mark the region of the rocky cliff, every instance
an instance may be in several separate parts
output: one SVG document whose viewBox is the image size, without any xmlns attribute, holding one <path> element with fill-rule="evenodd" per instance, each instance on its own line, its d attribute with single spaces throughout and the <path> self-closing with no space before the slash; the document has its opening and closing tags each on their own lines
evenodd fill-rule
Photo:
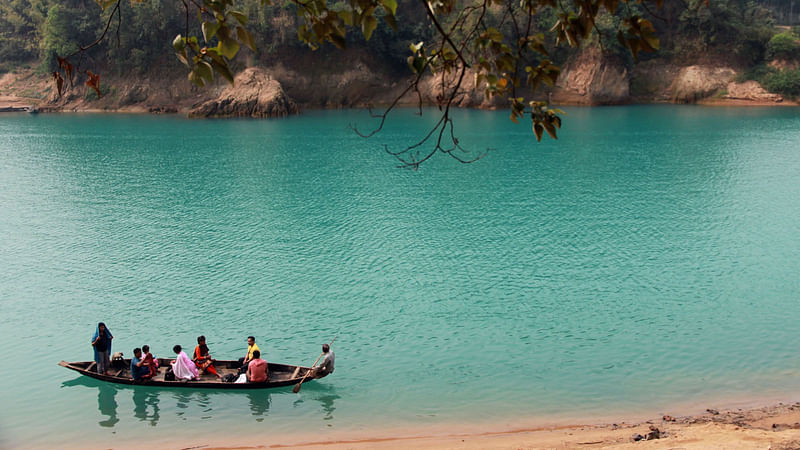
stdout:
<svg viewBox="0 0 800 450">
<path fill-rule="evenodd" d="M 284 117 L 290 114 L 297 114 L 299 110 L 295 102 L 287 96 L 280 83 L 271 77 L 263 68 L 248 68 L 236 75 L 233 86 L 229 86 L 223 89 L 217 98 L 209 100 L 193 108 L 189 113 L 189 117 L 248 117 L 259 118 Z"/>
<path fill-rule="evenodd" d="M 558 104 L 601 105 L 630 103 L 630 75 L 622 60 L 617 57 L 604 55 L 599 49 L 590 48 L 581 52 L 569 61 L 563 68 L 551 97 L 551 101 Z"/>
<path fill-rule="evenodd" d="M 303 108 L 330 108 L 380 106 L 389 104 L 405 89 L 408 78 L 407 68 L 389 68 L 370 59 L 369 55 L 351 53 L 345 65 L 338 59 L 313 56 L 292 60 L 292 66 L 284 65 L 285 58 L 246 69 L 237 74 L 235 87 L 219 80 L 210 87 L 198 88 L 189 83 L 181 69 L 168 70 L 161 74 L 104 78 L 100 84 L 104 94 L 99 100 L 93 91 L 78 82 L 61 97 L 57 96 L 52 80 L 45 75 L 36 75 L 32 70 L 4 76 L 0 85 L 0 106 L 38 106 L 42 111 L 109 110 L 139 112 L 181 112 L 196 117 L 280 117 L 296 113 Z M 710 65 L 679 66 L 656 59 L 629 66 L 620 58 L 602 54 L 599 49 L 589 48 L 576 55 L 565 64 L 555 88 L 542 94 L 556 104 L 598 105 L 664 102 L 691 103 L 714 97 L 714 101 L 780 102 L 781 98 L 765 91 L 755 81 L 742 84 L 732 83 L 736 71 L 730 67 Z M 473 85 L 474 73 L 466 75 L 466 86 L 455 99 L 456 106 L 490 109 L 507 107 L 507 98 L 484 98 L 483 87 Z M 436 104 L 442 97 L 441 84 L 431 77 L 420 82 L 420 97 L 411 92 L 400 103 L 415 106 L 421 96 L 423 104 Z M 795 104 L 784 100 L 783 104 Z"/>
<path fill-rule="evenodd" d="M 672 83 L 671 87 L 672 95 L 672 101 L 676 103 L 694 103 L 700 100 L 711 96 L 728 86 L 737 73 L 731 67 L 717 67 L 693 65 L 681 69 Z"/>
</svg>

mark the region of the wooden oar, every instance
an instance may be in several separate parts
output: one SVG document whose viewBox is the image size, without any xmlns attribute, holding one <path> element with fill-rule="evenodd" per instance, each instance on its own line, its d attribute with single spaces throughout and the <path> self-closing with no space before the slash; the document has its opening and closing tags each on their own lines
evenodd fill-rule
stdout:
<svg viewBox="0 0 800 450">
<path fill-rule="evenodd" d="M 313 369 L 313 367 L 317 364 L 324 354 L 324 352 L 319 355 L 319 356 L 309 369 L 305 374 L 303 378 L 293 387 L 293 393 L 297 393 L 300 391 L 302 383 L 304 382 Z M 331 346 L 338 336 L 337 336 L 333 338 L 333 340 L 327 345 Z"/>
</svg>

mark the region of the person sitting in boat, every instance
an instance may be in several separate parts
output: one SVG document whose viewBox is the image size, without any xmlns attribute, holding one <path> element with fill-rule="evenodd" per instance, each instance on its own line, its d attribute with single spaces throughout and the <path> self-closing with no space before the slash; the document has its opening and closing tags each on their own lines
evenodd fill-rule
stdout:
<svg viewBox="0 0 800 450">
<path fill-rule="evenodd" d="M 314 372 L 314 376 L 320 378 L 326 376 L 334 371 L 334 362 L 335 358 L 334 354 L 330 349 L 329 344 L 323 344 L 322 346 L 323 358 L 320 363 L 312 368 Z"/>
<path fill-rule="evenodd" d="M 214 366 L 214 364 L 209 352 L 205 337 L 201 335 L 197 339 L 198 344 L 194 350 L 193 361 L 196 364 L 197 368 L 205 373 L 209 373 L 221 378 L 221 375 L 218 374 Z"/>
<path fill-rule="evenodd" d="M 176 359 L 171 362 L 172 371 L 176 379 L 187 380 L 193 380 L 197 378 L 198 374 L 198 370 L 196 366 L 182 350 L 181 345 L 174 345 L 173 350 L 177 355 Z"/>
<path fill-rule="evenodd" d="M 247 380 L 252 383 L 259 382 L 265 382 L 268 378 L 268 366 L 266 361 L 260 358 L 260 350 L 254 350 L 252 354 L 253 357 L 247 367 Z"/>
<path fill-rule="evenodd" d="M 247 340 L 248 344 L 247 353 L 245 357 L 239 358 L 239 362 L 241 366 L 238 373 L 245 373 L 247 369 L 247 366 L 252 359 L 255 351 L 260 351 L 259 346 L 255 343 L 255 339 L 253 336 L 249 336 Z"/>
<path fill-rule="evenodd" d="M 91 344 L 94 349 L 94 357 L 96 364 L 96 371 L 100 374 L 106 374 L 110 366 L 110 359 L 111 343 L 113 336 L 103 322 L 100 322 L 92 338 Z"/>
<path fill-rule="evenodd" d="M 158 372 L 158 361 L 153 356 L 150 352 L 150 349 L 148 345 L 143 345 L 142 348 L 144 365 L 148 367 L 150 373 L 150 377 L 155 376 Z"/>
<path fill-rule="evenodd" d="M 140 381 L 145 380 L 151 378 L 150 368 L 146 365 L 142 358 L 142 348 L 135 348 L 133 351 L 133 357 L 131 360 L 130 368 L 130 372 L 132 377 L 135 381 Z"/>
</svg>

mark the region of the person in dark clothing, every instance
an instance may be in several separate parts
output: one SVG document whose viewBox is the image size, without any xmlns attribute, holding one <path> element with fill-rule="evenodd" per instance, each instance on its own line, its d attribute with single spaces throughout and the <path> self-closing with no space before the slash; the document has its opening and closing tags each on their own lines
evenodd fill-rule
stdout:
<svg viewBox="0 0 800 450">
<path fill-rule="evenodd" d="M 95 333 L 92 338 L 91 343 L 94 349 L 94 357 L 96 364 L 96 372 L 102 374 L 106 374 L 110 366 L 110 359 L 111 343 L 113 336 L 103 322 L 99 322 Z"/>
</svg>

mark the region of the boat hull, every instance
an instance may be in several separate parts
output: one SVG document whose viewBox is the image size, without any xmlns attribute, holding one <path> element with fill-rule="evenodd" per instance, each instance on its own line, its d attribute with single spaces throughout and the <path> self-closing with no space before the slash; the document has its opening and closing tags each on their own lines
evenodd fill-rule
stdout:
<svg viewBox="0 0 800 450">
<path fill-rule="evenodd" d="M 283 387 L 298 384 L 310 369 L 306 367 L 280 364 L 268 364 L 269 379 L 265 382 L 249 383 L 237 383 L 223 382 L 213 375 L 207 374 L 201 374 L 197 380 L 180 380 L 170 381 L 164 380 L 164 375 L 169 364 L 170 360 L 159 358 L 159 371 L 152 379 L 144 380 L 135 380 L 129 375 L 130 359 L 113 361 L 110 374 L 99 374 L 94 369 L 95 365 L 94 361 L 74 362 L 61 361 L 58 365 L 77 372 L 83 375 L 103 381 L 119 384 L 174 388 L 233 389 L 266 389 Z M 239 361 L 217 360 L 214 367 L 221 376 L 230 373 L 238 373 Z M 304 382 L 321 377 L 309 375 Z"/>
</svg>

